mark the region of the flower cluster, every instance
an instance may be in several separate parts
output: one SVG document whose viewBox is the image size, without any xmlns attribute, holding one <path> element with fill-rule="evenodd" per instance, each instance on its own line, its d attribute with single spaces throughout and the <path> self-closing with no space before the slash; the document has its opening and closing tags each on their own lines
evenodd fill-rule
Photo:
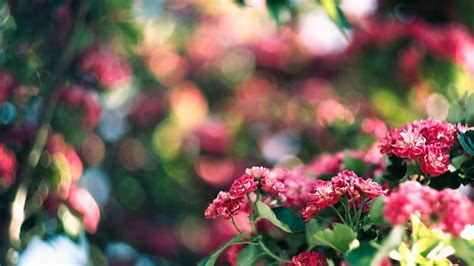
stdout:
<svg viewBox="0 0 474 266">
<path fill-rule="evenodd" d="M 412 160 L 419 160 L 421 171 L 432 176 L 438 176 L 444 173 L 448 170 L 449 162 L 449 156 L 448 152 L 455 142 L 456 138 L 457 127 L 451 124 L 429 119 L 425 120 L 415 121 L 406 125 L 399 129 L 393 129 L 381 140 L 380 147 L 380 152 L 390 155 L 394 155 L 400 158 L 406 158 Z"/>
<path fill-rule="evenodd" d="M 17 165 L 16 157 L 15 156 L 4 144 L 0 143 L 0 178 L 1 182 L 4 186 L 8 186 L 12 185 L 15 179 L 15 177 Z"/>
<path fill-rule="evenodd" d="M 292 257 L 292 262 L 288 265 L 291 266 L 310 266 L 308 265 L 315 266 L 324 266 L 328 265 L 326 257 L 322 253 L 314 251 L 307 251 Z"/>
<path fill-rule="evenodd" d="M 218 215 L 228 219 L 236 215 L 241 208 L 242 202 L 244 198 L 247 194 L 255 191 L 259 186 L 262 191 L 267 193 L 273 197 L 278 198 L 283 195 L 287 190 L 283 182 L 271 176 L 269 169 L 262 167 L 253 167 L 246 170 L 246 173 L 233 182 L 228 192 L 221 191 L 205 211 L 205 218 L 216 218 Z"/>
<path fill-rule="evenodd" d="M 459 235 L 466 225 L 474 223 L 474 207 L 472 203 L 466 196 L 461 193 L 451 189 L 446 189 L 438 191 L 423 185 L 415 181 L 408 181 L 400 185 L 397 191 L 390 194 L 385 200 L 385 204 L 384 211 L 386 219 L 393 224 L 402 224 L 407 222 L 412 214 L 418 214 L 424 223 L 443 230 L 457 236 Z"/>
<path fill-rule="evenodd" d="M 353 171 L 344 170 L 335 176 L 329 181 L 325 181 L 319 180 L 314 183 L 312 189 L 309 194 L 309 201 L 306 206 L 306 207 L 301 210 L 301 215 L 304 219 L 306 221 L 316 216 L 320 210 L 338 203 L 341 197 L 346 196 L 351 200 L 357 201 L 361 199 L 363 195 L 364 195 L 371 199 L 376 198 L 385 194 L 385 192 L 380 184 L 374 182 L 370 179 L 365 180 L 358 176 Z"/>
<path fill-rule="evenodd" d="M 72 86 L 61 89 L 59 92 L 58 97 L 59 102 L 71 108 L 76 109 L 81 111 L 83 115 L 82 118 L 82 126 L 85 128 L 94 128 L 97 124 L 99 122 L 102 110 L 98 97 L 96 93 L 90 90 L 85 89 L 78 86 Z"/>
<path fill-rule="evenodd" d="M 344 157 L 347 156 L 358 159 L 363 161 L 367 164 L 373 165 L 370 171 L 363 174 L 370 176 L 377 176 L 382 173 L 386 166 L 386 161 L 384 155 L 380 153 L 380 152 L 376 145 L 373 145 L 367 152 L 363 152 L 355 150 L 348 150 L 339 152 L 332 154 L 323 154 L 317 158 L 309 165 L 307 170 L 311 173 L 316 177 L 327 174 L 331 174 L 333 175 L 345 169 L 344 162 Z"/>
</svg>

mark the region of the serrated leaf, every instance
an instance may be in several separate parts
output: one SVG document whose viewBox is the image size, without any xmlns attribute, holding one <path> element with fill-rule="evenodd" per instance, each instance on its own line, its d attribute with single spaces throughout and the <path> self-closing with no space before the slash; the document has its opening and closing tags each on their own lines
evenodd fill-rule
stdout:
<svg viewBox="0 0 474 266">
<path fill-rule="evenodd" d="M 350 244 L 355 240 L 357 236 L 355 232 L 348 226 L 343 224 L 333 224 L 333 228 L 332 230 L 328 228 L 323 229 L 315 220 L 310 221 L 311 224 L 307 225 L 307 231 L 308 243 L 310 247 L 319 246 L 326 246 L 330 247 L 339 252 L 344 253 L 350 249 Z"/>
<path fill-rule="evenodd" d="M 458 132 L 458 138 L 461 145 L 465 152 L 466 152 L 471 155 L 474 155 L 474 131 L 472 130 L 468 130 L 466 133 Z"/>
<path fill-rule="evenodd" d="M 211 266 L 215 265 L 215 263 L 220 255 L 225 249 L 231 245 L 236 243 L 242 240 L 242 235 L 237 235 L 237 236 L 227 242 L 223 243 L 213 254 L 206 258 L 202 260 L 198 263 L 198 266 Z"/>
<path fill-rule="evenodd" d="M 372 260 L 377 251 L 377 249 L 372 246 L 369 242 L 363 242 L 359 247 L 355 249 L 350 251 L 346 257 L 347 260 L 351 266 L 364 266 L 371 265 Z"/>
<path fill-rule="evenodd" d="M 256 245 L 248 245 L 239 252 L 237 256 L 236 266 L 250 266 L 255 265 L 263 254 L 260 247 Z"/>
<path fill-rule="evenodd" d="M 270 222 L 284 231 L 289 233 L 300 232 L 304 231 L 304 226 L 305 228 L 304 222 L 299 215 L 298 215 L 291 210 L 287 208 L 281 207 L 272 209 L 264 203 L 259 200 L 256 204 L 259 213 L 261 217 L 266 219 L 270 221 Z"/>
</svg>

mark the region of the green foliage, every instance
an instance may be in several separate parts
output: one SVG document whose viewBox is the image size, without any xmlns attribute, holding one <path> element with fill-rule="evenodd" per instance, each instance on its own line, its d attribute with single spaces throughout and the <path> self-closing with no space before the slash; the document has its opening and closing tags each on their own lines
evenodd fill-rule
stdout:
<svg viewBox="0 0 474 266">
<path fill-rule="evenodd" d="M 385 220 L 384 215 L 384 202 L 385 198 L 386 197 L 382 196 L 377 198 L 371 203 L 370 212 L 369 210 L 370 223 L 380 225 L 388 225 L 388 222 Z"/>
<path fill-rule="evenodd" d="M 279 228 L 286 232 L 291 233 L 304 231 L 304 223 L 300 216 L 288 208 L 280 207 L 272 209 L 264 203 L 259 200 L 256 204 L 257 210 L 261 217 L 266 219 Z"/>
<path fill-rule="evenodd" d="M 461 145 L 465 152 L 466 152 L 472 156 L 474 156 L 474 130 L 468 130 L 466 133 L 458 132 L 458 138 Z"/>
<path fill-rule="evenodd" d="M 256 245 L 248 245 L 240 251 L 237 257 L 237 261 L 236 266 L 248 266 L 255 265 L 264 253 L 262 253 L 260 246 Z"/>
<path fill-rule="evenodd" d="M 226 248 L 241 241 L 242 241 L 242 235 L 237 235 L 237 236 L 230 240 L 222 244 L 213 254 L 208 257 L 204 259 L 199 262 L 198 266 L 214 266 L 218 258 Z"/>
<path fill-rule="evenodd" d="M 291 4 L 290 0 L 270 0 L 266 2 L 267 8 L 270 15 L 279 25 L 284 24 L 289 22 L 291 18 Z"/>
<path fill-rule="evenodd" d="M 324 228 L 320 226 L 316 220 L 312 219 L 306 224 L 306 233 L 308 245 L 311 247 L 320 246 L 326 246 L 331 248 L 339 252 L 344 253 L 350 250 L 351 244 L 357 238 L 357 234 L 347 225 L 335 223 L 332 230 L 328 228 Z"/>
<path fill-rule="evenodd" d="M 347 152 L 344 155 L 343 162 L 345 169 L 351 170 L 355 172 L 356 174 L 361 175 L 366 171 L 366 163 L 361 159 L 350 156 Z"/>
<path fill-rule="evenodd" d="M 364 266 L 371 265 L 372 260 L 377 251 L 377 250 L 372 244 L 368 242 L 364 242 L 357 248 L 352 250 L 347 254 L 346 258 L 349 263 L 349 265 L 354 266 Z"/>
</svg>

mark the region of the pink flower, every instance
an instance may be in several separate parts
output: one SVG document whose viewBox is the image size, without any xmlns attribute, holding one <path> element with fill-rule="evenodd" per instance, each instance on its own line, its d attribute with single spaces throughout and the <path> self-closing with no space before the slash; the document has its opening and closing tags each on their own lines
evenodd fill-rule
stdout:
<svg viewBox="0 0 474 266">
<path fill-rule="evenodd" d="M 90 50 L 85 54 L 80 62 L 79 69 L 83 72 L 93 74 L 99 83 L 103 86 L 108 87 L 112 87 L 128 82 L 131 78 L 132 71 L 130 67 L 126 61 L 124 61 L 117 55 L 110 51 L 103 48 L 99 48 Z"/>
<path fill-rule="evenodd" d="M 355 183 L 355 187 L 367 196 L 372 199 L 374 199 L 380 196 L 385 195 L 385 192 L 380 184 L 374 182 L 370 179 L 366 179 L 366 180 L 363 179 L 358 177 L 356 182 Z"/>
<path fill-rule="evenodd" d="M 439 146 L 433 146 L 428 146 L 425 151 L 420 157 L 420 167 L 423 173 L 428 174 L 434 177 L 443 174 L 448 171 L 448 167 L 450 162 L 449 157 Z"/>
<path fill-rule="evenodd" d="M 0 143 L 0 178 L 2 184 L 8 187 L 13 184 L 15 178 L 17 166 L 17 161 L 15 156 L 4 144 Z"/>
<path fill-rule="evenodd" d="M 292 257 L 292 263 L 288 264 L 291 266 L 327 266 L 327 260 L 325 256 L 322 253 L 314 251 L 307 251 Z"/>
<path fill-rule="evenodd" d="M 254 177 L 258 179 L 261 178 L 266 177 L 268 176 L 270 172 L 269 169 L 261 166 L 257 167 L 258 166 L 254 166 L 251 168 L 247 168 L 245 171 L 246 174 Z"/>
<path fill-rule="evenodd" d="M 286 192 L 287 190 L 283 182 L 280 181 L 275 178 L 267 177 L 263 177 L 260 181 L 261 186 L 263 191 L 268 192 L 271 196 L 276 197 L 277 197 L 282 193 Z"/>
<path fill-rule="evenodd" d="M 217 216 L 221 216 L 226 219 L 228 219 L 233 216 L 237 214 L 240 208 L 240 202 L 241 198 L 238 198 L 230 194 L 231 193 L 220 191 L 218 196 L 208 207 L 205 211 L 205 217 L 209 219 L 210 218 L 216 218 Z"/>
<path fill-rule="evenodd" d="M 301 217 L 303 218 L 305 222 L 307 222 L 312 218 L 316 216 L 319 212 L 320 208 L 315 204 L 310 201 L 300 212 Z"/>
<path fill-rule="evenodd" d="M 305 205 L 308 200 L 308 195 L 312 188 L 313 181 L 308 178 L 300 171 L 290 171 L 280 168 L 274 169 L 270 175 L 275 177 L 277 180 L 281 180 L 287 189 L 284 195 L 286 199 L 284 204 L 288 207 L 301 207 Z"/>
<path fill-rule="evenodd" d="M 455 125 L 448 123 L 444 123 L 440 121 L 436 120 L 428 119 L 429 120 L 416 121 L 413 123 L 419 124 L 421 128 L 420 132 L 426 139 L 426 145 L 433 145 L 438 146 L 443 149 L 448 149 L 452 147 L 456 138 L 457 127 Z"/>
<path fill-rule="evenodd" d="M 320 209 L 336 204 L 339 200 L 340 196 L 335 190 L 333 185 L 330 181 L 326 181 L 318 180 L 313 185 L 313 189 L 310 191 L 309 196 L 311 203 L 316 205 Z"/>
<path fill-rule="evenodd" d="M 94 128 L 97 124 L 99 122 L 102 110 L 97 94 L 94 91 L 83 88 L 79 86 L 70 86 L 60 90 L 58 96 L 59 102 L 72 109 L 78 110 L 82 113 L 82 117 L 81 121 L 84 128 Z"/>
<path fill-rule="evenodd" d="M 457 191 L 450 189 L 445 189 L 438 193 L 439 206 L 439 210 L 435 210 L 436 214 L 440 215 L 442 217 L 439 223 L 440 223 L 439 227 L 443 230 L 452 234 L 458 236 L 467 224 L 474 224 L 474 207 L 472 203 L 468 197 Z"/>
<path fill-rule="evenodd" d="M 385 200 L 384 214 L 386 219 L 393 224 L 403 224 L 409 220 L 411 214 L 419 213 L 422 218 L 428 218 L 431 212 L 431 209 L 435 204 L 437 200 L 437 192 L 433 189 L 422 185 L 415 181 L 409 181 L 401 184 L 397 191 L 392 192 Z"/>
<path fill-rule="evenodd" d="M 399 130 L 397 129 L 391 129 L 384 138 L 383 137 L 380 141 L 379 148 L 380 146 L 380 151 L 382 154 L 386 154 L 391 155 L 393 152 L 393 146 L 398 138 L 399 136 Z"/>
<path fill-rule="evenodd" d="M 403 127 L 399 132 L 395 140 L 395 143 L 391 146 L 393 147 L 392 152 L 397 156 L 403 158 L 408 158 L 414 160 L 418 155 L 422 154 L 425 148 L 425 144 L 426 140 L 420 132 L 420 127 L 410 124 Z"/>
<path fill-rule="evenodd" d="M 84 222 L 84 227 L 88 232 L 93 233 L 96 231 L 100 218 L 100 211 L 98 206 L 96 202 L 86 189 L 80 188 L 72 187 L 68 197 L 68 201 L 72 208 L 80 214 L 81 214 Z"/>
<path fill-rule="evenodd" d="M 235 195 L 235 197 L 241 197 L 245 196 L 245 194 L 255 191 L 257 189 L 257 185 L 258 183 L 254 181 L 254 177 L 246 174 L 235 180 L 231 186 L 230 191 L 231 194 Z"/>
<path fill-rule="evenodd" d="M 4 71 L 0 71 L 0 103 L 2 103 L 6 101 L 11 95 L 16 85 L 16 82 L 14 77 L 10 72 Z"/>
</svg>

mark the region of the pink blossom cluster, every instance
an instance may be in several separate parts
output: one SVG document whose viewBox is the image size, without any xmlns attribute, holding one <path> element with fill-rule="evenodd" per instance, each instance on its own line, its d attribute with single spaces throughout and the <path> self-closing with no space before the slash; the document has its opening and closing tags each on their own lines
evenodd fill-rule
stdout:
<svg viewBox="0 0 474 266">
<path fill-rule="evenodd" d="M 384 156 L 380 152 L 376 145 L 373 145 L 367 152 L 363 152 L 355 150 L 349 150 L 338 152 L 334 154 L 323 154 L 313 161 L 307 168 L 308 171 L 316 177 L 326 174 L 335 174 L 345 169 L 344 158 L 346 155 L 353 158 L 359 159 L 363 161 L 367 164 L 373 165 L 373 167 L 366 173 L 363 175 L 373 176 L 377 176 L 382 173 L 386 166 L 386 161 Z"/>
<path fill-rule="evenodd" d="M 365 180 L 358 176 L 353 171 L 344 170 L 336 175 L 329 181 L 318 180 L 313 185 L 313 187 L 309 194 L 309 201 L 305 207 L 301 211 L 301 215 L 306 222 L 317 215 L 321 209 L 337 204 L 342 196 L 346 196 L 351 200 L 357 201 L 358 199 L 362 200 L 362 196 L 367 196 L 370 200 L 386 194 L 380 184 L 374 182 L 370 179 Z"/>
<path fill-rule="evenodd" d="M 90 50 L 85 54 L 80 62 L 79 68 L 81 72 L 93 74 L 99 83 L 103 86 L 108 88 L 116 86 L 128 82 L 131 78 L 132 71 L 130 67 L 127 62 L 123 60 L 116 54 L 104 48 L 98 48 Z"/>
<path fill-rule="evenodd" d="M 290 265 L 288 266 L 328 266 L 326 257 L 322 253 L 314 251 L 307 251 L 292 257 L 292 262 L 288 264 Z"/>
<path fill-rule="evenodd" d="M 423 173 L 433 176 L 439 176 L 447 171 L 450 162 L 448 152 L 455 142 L 456 138 L 457 127 L 453 124 L 441 122 L 442 121 L 428 119 L 424 120 L 415 121 L 400 128 L 390 130 L 380 143 L 380 150 L 382 153 L 412 160 L 418 159 Z"/>
<path fill-rule="evenodd" d="M 286 191 L 280 195 L 282 199 L 287 207 L 293 207 L 300 208 L 304 206 L 308 200 L 308 196 L 314 182 L 315 181 L 304 175 L 304 168 L 300 168 L 292 171 L 284 168 L 276 168 L 271 171 L 270 176 L 280 181 L 286 187 Z"/>
<path fill-rule="evenodd" d="M 88 90 L 79 86 L 70 86 L 60 90 L 58 96 L 59 102 L 71 108 L 76 109 L 81 111 L 83 115 L 82 118 L 82 126 L 85 128 L 94 128 L 100 120 L 102 109 L 98 97 L 96 93 L 90 90 Z"/>
<path fill-rule="evenodd" d="M 0 178 L 1 182 L 3 185 L 8 186 L 12 185 L 15 179 L 16 172 L 17 166 L 17 161 L 15 155 L 2 143 L 0 143 Z"/>
<path fill-rule="evenodd" d="M 281 181 L 273 177 L 271 178 L 269 169 L 262 167 L 253 167 L 246 170 L 246 173 L 233 182 L 228 192 L 221 191 L 205 211 L 205 218 L 216 218 L 218 215 L 228 219 L 236 215 L 244 204 L 243 200 L 246 195 L 253 192 L 259 188 L 273 197 L 277 198 L 285 193 L 287 189 Z"/>
<path fill-rule="evenodd" d="M 458 236 L 465 226 L 474 223 L 474 207 L 469 198 L 457 191 L 448 188 L 438 191 L 414 181 L 408 181 L 400 185 L 397 191 L 391 193 L 385 200 L 384 214 L 387 220 L 393 224 L 403 224 L 409 221 L 411 214 L 418 214 L 422 220 L 426 225 L 441 229 L 454 235 Z"/>
</svg>

